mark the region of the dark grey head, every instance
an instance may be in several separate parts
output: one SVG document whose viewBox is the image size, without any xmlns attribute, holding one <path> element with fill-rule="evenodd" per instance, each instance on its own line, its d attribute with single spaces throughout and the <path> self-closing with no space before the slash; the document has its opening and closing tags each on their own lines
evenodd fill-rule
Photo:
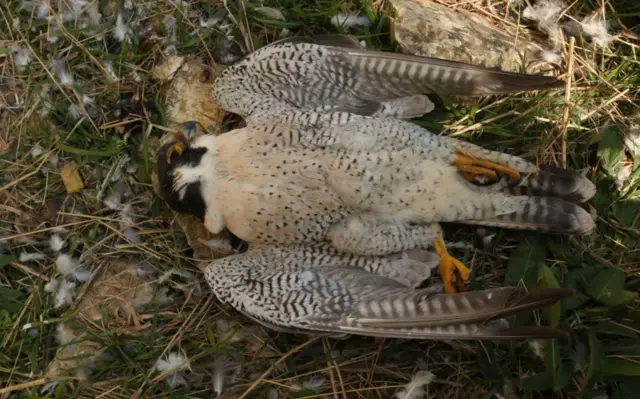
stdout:
<svg viewBox="0 0 640 399">
<path fill-rule="evenodd" d="M 204 154 L 209 150 L 205 147 L 192 147 L 190 139 L 186 138 L 184 134 L 180 133 L 170 134 L 169 138 L 156 155 L 160 196 L 172 210 L 182 213 L 191 214 L 204 221 L 207 208 L 202 189 L 202 183 L 199 179 L 191 180 L 185 184 L 176 181 L 179 177 L 179 173 L 175 173 L 177 169 L 184 169 L 184 167 L 196 168 L 201 164 Z"/>
</svg>

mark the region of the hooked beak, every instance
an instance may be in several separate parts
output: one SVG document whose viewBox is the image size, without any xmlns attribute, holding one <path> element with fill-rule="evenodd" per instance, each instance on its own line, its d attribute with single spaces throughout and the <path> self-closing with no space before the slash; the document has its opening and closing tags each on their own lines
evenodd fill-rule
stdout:
<svg viewBox="0 0 640 399">
<path fill-rule="evenodd" d="M 171 164 L 171 157 L 175 151 L 179 156 L 183 153 L 186 148 L 188 148 L 192 138 L 194 138 L 196 133 L 196 123 L 192 121 L 182 124 L 181 129 L 174 130 L 170 132 L 165 136 L 165 140 L 168 142 L 174 141 L 174 144 L 169 147 L 166 152 L 166 159 L 168 164 Z"/>
</svg>

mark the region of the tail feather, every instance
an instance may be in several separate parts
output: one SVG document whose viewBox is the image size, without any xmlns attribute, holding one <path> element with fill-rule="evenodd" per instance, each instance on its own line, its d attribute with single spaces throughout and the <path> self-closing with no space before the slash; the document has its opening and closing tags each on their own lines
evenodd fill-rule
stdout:
<svg viewBox="0 0 640 399">
<path fill-rule="evenodd" d="M 512 210 L 484 220 L 461 220 L 460 223 L 478 225 L 490 226 L 522 230 L 531 230 L 574 235 L 585 235 L 591 233 L 595 227 L 595 222 L 589 213 L 578 205 L 560 198 L 550 197 L 506 197 L 504 206 L 506 210 L 509 204 Z"/>
<path fill-rule="evenodd" d="M 432 93 L 469 96 L 499 94 L 548 89 L 561 87 L 563 82 L 552 76 L 531 75 L 501 71 L 448 60 L 353 48 L 347 48 L 337 52 L 336 62 L 347 62 L 360 73 L 360 81 L 356 93 L 366 99 L 374 100 L 381 98 L 403 97 L 418 94 Z"/>
<path fill-rule="evenodd" d="M 574 203 L 582 203 L 587 201 L 595 195 L 596 191 L 595 185 L 589 180 L 576 171 L 550 166 L 540 166 L 539 172 L 525 176 L 519 185 L 515 186 L 510 186 L 509 190 L 512 194 L 516 195 L 539 196 L 537 197 L 548 196 L 558 197 Z"/>
<path fill-rule="evenodd" d="M 434 295 L 422 290 L 384 298 L 374 298 L 359 305 L 356 312 L 349 315 L 361 326 L 402 328 L 407 327 L 428 327 L 455 324 L 467 324 L 471 322 L 480 322 L 546 306 L 572 294 L 573 290 L 563 289 L 534 289 L 526 292 L 514 287 L 504 287 L 495 289 L 454 294 L 442 294 Z M 380 312 L 380 309 L 394 309 L 392 312 Z"/>
<path fill-rule="evenodd" d="M 452 294 L 425 295 L 424 290 L 399 293 L 382 298 L 376 297 L 362 300 L 350 314 L 331 320 L 310 318 L 313 330 L 348 333 L 360 335 L 418 339 L 495 339 L 564 337 L 565 332 L 542 327 L 510 327 L 503 318 L 514 314 L 537 309 L 550 305 L 573 294 L 573 290 L 565 289 L 536 288 L 526 292 L 516 287 L 504 287 L 489 290 Z"/>
</svg>

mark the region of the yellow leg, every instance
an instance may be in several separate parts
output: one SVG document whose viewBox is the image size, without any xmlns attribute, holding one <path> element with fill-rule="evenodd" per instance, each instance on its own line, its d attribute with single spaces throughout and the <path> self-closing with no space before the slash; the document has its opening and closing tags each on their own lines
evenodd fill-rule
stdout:
<svg viewBox="0 0 640 399">
<path fill-rule="evenodd" d="M 180 142 L 178 142 L 168 149 L 166 155 L 167 163 L 171 165 L 171 157 L 173 153 L 173 152 L 177 152 L 179 156 L 180 155 L 182 154 L 185 148 L 184 144 Z"/>
<path fill-rule="evenodd" d="M 469 278 L 469 269 L 461 262 L 450 255 L 446 249 L 442 238 L 436 238 L 433 243 L 435 251 L 440 258 L 440 263 L 439 270 L 444 283 L 444 291 L 447 293 L 455 293 L 456 291 L 452 285 L 456 269 L 459 274 L 459 278 L 456 278 L 456 284 L 458 288 L 458 291 L 464 291 L 464 288 L 462 284 L 462 280 L 467 281 Z"/>
<path fill-rule="evenodd" d="M 486 160 L 478 159 L 474 159 L 464 155 L 456 154 L 454 163 L 466 180 L 473 181 L 476 176 L 482 176 L 491 180 L 495 180 L 498 174 L 506 174 L 509 178 L 509 183 L 516 183 L 520 178 L 520 173 L 510 168 Z"/>
</svg>

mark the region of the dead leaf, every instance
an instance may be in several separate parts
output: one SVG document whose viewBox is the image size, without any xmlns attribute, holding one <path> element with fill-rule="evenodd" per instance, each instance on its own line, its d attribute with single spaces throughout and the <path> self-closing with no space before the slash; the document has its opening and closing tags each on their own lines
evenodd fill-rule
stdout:
<svg viewBox="0 0 640 399">
<path fill-rule="evenodd" d="M 77 168 L 75 162 L 69 162 L 61 169 L 60 174 L 66 189 L 67 193 L 73 193 L 80 192 L 84 188 L 84 184 Z"/>
</svg>

